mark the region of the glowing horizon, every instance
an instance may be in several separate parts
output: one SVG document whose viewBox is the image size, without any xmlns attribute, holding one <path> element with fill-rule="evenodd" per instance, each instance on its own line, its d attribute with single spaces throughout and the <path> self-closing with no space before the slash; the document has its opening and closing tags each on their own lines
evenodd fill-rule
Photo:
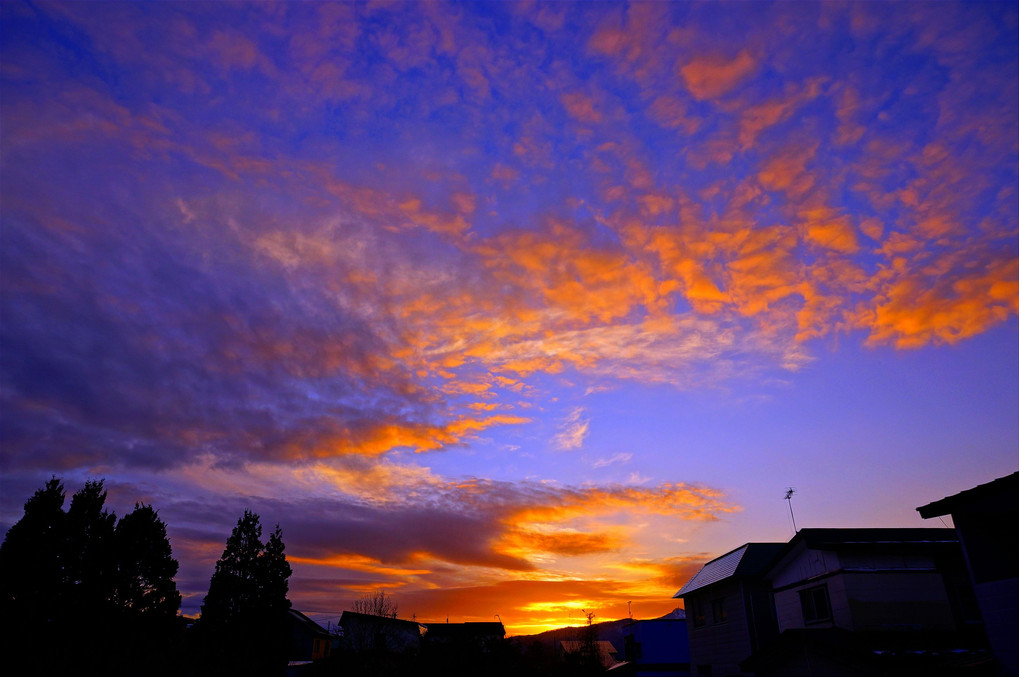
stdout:
<svg viewBox="0 0 1019 677">
<path fill-rule="evenodd" d="M 660 617 L 680 604 L 670 596 L 706 561 L 747 541 L 783 541 L 791 535 L 784 489 L 794 485 L 798 526 L 927 526 L 913 508 L 1019 469 L 1019 11 L 1010 3 L 383 2 L 262 4 L 4 2 L 0 64 L 0 353 L 0 534 L 19 518 L 24 501 L 54 473 L 72 493 L 89 477 L 105 477 L 116 513 L 150 501 L 169 526 L 186 613 L 196 614 L 226 535 L 246 507 L 284 528 L 294 607 L 327 624 L 364 592 L 385 588 L 408 619 L 502 620 L 512 635 L 550 628 L 592 610 L 597 620 Z"/>
</svg>

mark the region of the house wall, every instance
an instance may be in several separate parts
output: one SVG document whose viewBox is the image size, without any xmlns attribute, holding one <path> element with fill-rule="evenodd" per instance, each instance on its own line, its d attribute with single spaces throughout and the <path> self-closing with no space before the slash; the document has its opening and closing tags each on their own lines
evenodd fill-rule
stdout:
<svg viewBox="0 0 1019 677">
<path fill-rule="evenodd" d="M 792 553 L 784 558 L 785 566 L 774 571 L 771 578 L 773 587 L 777 589 L 837 570 L 842 566 L 837 554 L 833 551 L 807 550 L 801 545 Z"/>
<path fill-rule="evenodd" d="M 746 612 L 751 621 L 749 625 L 752 651 L 755 652 L 778 637 L 778 626 L 775 618 L 774 599 L 771 586 L 767 582 L 748 579 L 743 580 L 743 593 L 747 608 Z"/>
<path fill-rule="evenodd" d="M 941 630 L 950 631 L 955 629 L 955 623 L 942 576 L 937 572 L 910 572 L 906 573 L 856 573 L 842 575 L 851 612 L 853 630 Z"/>
<path fill-rule="evenodd" d="M 987 635 L 993 651 L 1003 670 L 1003 674 L 1013 677 L 1019 674 L 1019 643 L 1016 638 L 1019 637 L 1019 579 L 1010 578 L 975 585 L 976 596 L 984 619 Z"/>
<path fill-rule="evenodd" d="M 779 633 L 789 629 L 806 628 L 834 628 L 853 629 L 852 613 L 843 577 L 836 575 L 804 582 L 794 586 L 774 593 L 776 614 Z M 804 618 L 799 592 L 819 585 L 827 585 L 832 619 L 825 621 L 815 621 L 808 624 Z"/>
<path fill-rule="evenodd" d="M 874 551 L 855 548 L 838 552 L 804 549 L 797 552 L 772 578 L 775 594 L 775 605 L 779 630 L 834 627 L 850 630 L 878 630 L 913 629 L 951 630 L 955 628 L 955 622 L 942 575 L 935 570 L 936 563 L 933 555 L 927 553 Z M 826 585 L 831 612 L 831 620 L 805 622 L 800 592 L 821 585 Z"/>
<path fill-rule="evenodd" d="M 709 674 L 713 677 L 742 674 L 738 664 L 750 655 L 751 647 L 745 603 L 738 582 L 728 582 L 704 588 L 684 597 L 685 607 L 687 611 L 687 629 L 689 640 L 691 672 L 695 675 Z M 727 618 L 724 623 L 716 623 L 711 615 L 712 601 L 718 599 L 724 600 Z M 699 627 L 695 626 L 691 611 L 698 602 L 705 609 L 705 624 Z M 703 671 L 700 666 L 710 666 L 710 672 Z"/>
</svg>

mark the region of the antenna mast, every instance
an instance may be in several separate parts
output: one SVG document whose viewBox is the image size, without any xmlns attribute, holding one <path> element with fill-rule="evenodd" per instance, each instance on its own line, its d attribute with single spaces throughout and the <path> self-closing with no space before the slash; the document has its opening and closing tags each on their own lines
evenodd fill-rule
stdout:
<svg viewBox="0 0 1019 677">
<path fill-rule="evenodd" d="M 785 494 L 785 500 L 787 500 L 789 507 L 790 515 L 794 532 L 794 536 L 798 530 L 797 528 L 791 502 L 791 499 L 795 492 L 796 491 L 794 487 L 788 487 Z"/>
</svg>

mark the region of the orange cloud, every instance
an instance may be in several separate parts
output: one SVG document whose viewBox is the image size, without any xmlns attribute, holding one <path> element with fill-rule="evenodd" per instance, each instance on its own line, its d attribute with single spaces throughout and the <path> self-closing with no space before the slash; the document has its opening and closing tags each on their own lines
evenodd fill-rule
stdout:
<svg viewBox="0 0 1019 677">
<path fill-rule="evenodd" d="M 799 200 L 814 188 L 816 180 L 814 176 L 807 168 L 807 163 L 814 159 L 817 145 L 810 147 L 796 147 L 790 148 L 770 159 L 759 172 L 757 177 L 764 189 L 784 192 L 790 199 Z"/>
<path fill-rule="evenodd" d="M 597 321 L 606 323 L 626 316 L 637 307 L 655 307 L 658 302 L 657 282 L 649 269 L 641 262 L 628 259 L 625 253 L 613 249 L 592 247 L 583 233 L 574 227 L 560 222 L 553 222 L 544 232 L 512 231 L 500 234 L 492 241 L 479 246 L 477 250 L 496 277 L 535 294 L 546 307 L 564 313 L 567 318 L 583 322 Z"/>
<path fill-rule="evenodd" d="M 915 348 L 930 344 L 952 344 L 980 333 L 1014 315 L 1019 313 L 1019 259 L 1010 256 L 988 261 L 985 270 L 953 275 L 950 279 L 913 274 L 893 278 L 881 289 L 872 306 L 859 312 L 856 318 L 857 323 L 870 331 L 869 344 L 891 343 L 899 348 Z M 936 274 L 935 268 L 929 271 Z"/>
<path fill-rule="evenodd" d="M 578 121 L 589 124 L 601 123 L 603 115 L 596 107 L 592 98 L 584 93 L 578 92 L 560 94 L 560 99 L 569 114 Z"/>
<path fill-rule="evenodd" d="M 724 502 L 722 493 L 699 485 L 666 483 L 652 488 L 621 486 L 566 489 L 547 495 L 545 504 L 522 506 L 511 515 L 510 521 L 517 525 L 534 523 L 559 524 L 581 516 L 601 515 L 618 511 L 637 512 L 676 516 L 683 519 L 702 520 L 715 520 L 718 512 L 734 512 L 740 509 Z"/>
<path fill-rule="evenodd" d="M 694 97 L 700 100 L 719 98 L 733 89 L 756 69 L 757 63 L 747 50 L 743 50 L 731 59 L 719 56 L 698 57 L 685 64 L 679 71 L 688 89 Z"/>
<path fill-rule="evenodd" d="M 699 127 L 702 121 L 691 116 L 686 106 L 678 97 L 668 94 L 664 94 L 655 98 L 648 110 L 650 117 L 664 127 L 671 129 L 680 129 L 687 134 L 693 134 Z"/>
<path fill-rule="evenodd" d="M 784 96 L 757 104 L 751 104 L 741 101 L 729 108 L 740 112 L 738 139 L 740 149 L 745 151 L 754 146 L 760 134 L 765 130 L 789 119 L 795 111 L 808 102 L 816 98 L 821 92 L 822 79 L 817 78 L 810 81 L 803 87 L 791 89 Z"/>
<path fill-rule="evenodd" d="M 853 254 L 857 252 L 859 247 L 856 231 L 852 224 L 852 219 L 847 215 L 829 207 L 819 206 L 802 209 L 799 214 L 806 232 L 806 239 L 816 245 L 846 254 Z"/>
<path fill-rule="evenodd" d="M 520 175 L 519 171 L 500 163 L 496 163 L 491 172 L 491 178 L 497 182 L 506 183 L 512 182 L 518 179 Z"/>
<path fill-rule="evenodd" d="M 613 13 L 605 17 L 588 42 L 588 46 L 591 51 L 614 60 L 617 70 L 631 77 L 644 86 L 649 85 L 658 78 L 667 76 L 675 59 L 675 47 L 671 44 L 669 32 L 668 6 L 664 3 L 632 3 L 627 7 L 623 16 Z"/>
<path fill-rule="evenodd" d="M 502 541 L 501 549 L 508 553 L 519 555 L 537 552 L 542 552 L 568 556 L 578 556 L 617 551 L 622 547 L 623 541 L 620 535 L 607 533 L 585 533 L 570 529 L 566 530 L 545 531 L 522 529 L 517 529 L 510 532 Z"/>
<path fill-rule="evenodd" d="M 336 431 L 310 431 L 292 436 L 285 443 L 285 457 L 292 459 L 319 459 L 348 455 L 378 456 L 396 449 L 411 449 L 417 452 L 433 451 L 461 442 L 477 433 L 495 425 L 520 424 L 530 422 L 529 418 L 507 415 L 494 415 L 486 418 L 475 418 L 463 416 L 442 424 L 426 424 L 391 420 L 365 422 L 354 426 L 348 426 Z"/>
</svg>

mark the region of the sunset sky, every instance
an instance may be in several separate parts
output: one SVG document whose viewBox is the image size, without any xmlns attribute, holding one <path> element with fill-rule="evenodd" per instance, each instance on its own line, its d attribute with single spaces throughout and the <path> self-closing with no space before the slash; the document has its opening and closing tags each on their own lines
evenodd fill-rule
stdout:
<svg viewBox="0 0 1019 677">
<path fill-rule="evenodd" d="M 583 609 L 603 619 L 658 616 L 680 605 L 671 596 L 703 562 L 748 541 L 785 541 L 792 535 L 787 486 L 798 527 L 944 526 L 918 517 L 915 507 L 1019 469 L 1019 13 L 1015 2 L 465 3 L 3 2 L 0 6 L 0 198 L 0 535 L 21 516 L 24 501 L 55 473 L 72 494 L 89 478 L 106 478 L 110 507 L 122 516 L 138 501 L 151 502 L 168 525 L 187 615 L 197 613 L 227 535 L 246 507 L 284 529 L 294 607 L 331 624 L 360 594 L 381 588 L 394 596 L 403 619 L 504 622 L 512 635 L 581 622 Z"/>
</svg>

